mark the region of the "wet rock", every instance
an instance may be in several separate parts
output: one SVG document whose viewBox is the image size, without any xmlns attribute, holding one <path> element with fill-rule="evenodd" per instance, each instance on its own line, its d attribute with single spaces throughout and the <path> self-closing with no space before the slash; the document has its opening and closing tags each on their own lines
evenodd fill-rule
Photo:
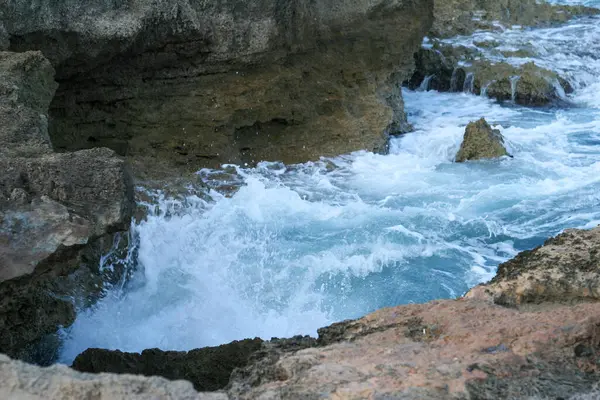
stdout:
<svg viewBox="0 0 600 400">
<path fill-rule="evenodd" d="M 103 374 L 94 375 L 77 372 L 63 365 L 57 365 L 47 368 L 43 368 L 10 359 L 0 353 L 0 398 L 4 399 L 53 400 L 70 400 L 91 399 L 132 400 L 162 399 L 167 400 L 228 400 L 226 394 L 212 393 L 199 393 L 194 390 L 190 382 L 183 381 L 171 381 L 158 377 L 151 378 L 129 375 Z"/>
<path fill-rule="evenodd" d="M 56 87 L 51 64 L 38 52 L 13 53 L 0 51 L 0 168 L 3 172 L 0 176 L 0 352 L 32 361 L 51 362 L 54 354 L 30 356 L 36 352 L 35 345 L 62 326 L 66 326 L 73 322 L 75 307 L 87 305 L 101 292 L 103 285 L 99 264 L 100 256 L 112 247 L 115 236 L 118 232 L 128 229 L 133 203 L 131 180 L 124 160 L 108 149 L 96 149 L 64 154 L 53 153 L 47 130 L 47 110 Z"/>
<path fill-rule="evenodd" d="M 40 49 L 55 67 L 60 85 L 50 111 L 50 135 L 56 149 L 69 150 L 105 146 L 131 158 L 137 176 L 148 179 L 196 171 L 202 167 L 217 167 L 225 162 L 252 164 L 261 160 L 276 160 L 292 163 L 363 149 L 386 152 L 388 135 L 408 130 L 399 84 L 412 74 L 414 54 L 432 23 L 432 0 L 379 0 L 366 2 L 329 0 L 284 2 L 272 0 L 250 2 L 238 0 L 209 2 L 197 0 L 157 1 L 98 1 L 91 7 L 78 0 L 55 1 L 42 0 L 37 8 L 24 1 L 4 2 L 1 6 L 12 50 Z"/>
<path fill-rule="evenodd" d="M 552 5 L 544 1 L 530 0 L 513 1 L 509 0 L 434 0 L 434 16 L 435 20 L 430 35 L 434 37 L 449 37 L 461 34 L 465 35 L 473 32 L 478 29 L 491 30 L 498 30 L 498 22 L 507 26 L 517 25 L 526 26 L 544 26 L 555 23 L 565 22 L 577 16 L 598 14 L 600 10 L 594 8 L 582 6 Z"/>
<path fill-rule="evenodd" d="M 213 391 L 221 389 L 228 385 L 230 374 L 234 369 L 246 366 L 251 355 L 261 348 L 263 341 L 257 338 L 234 342 L 216 347 L 208 347 L 192 350 L 188 352 L 164 351 L 157 349 L 151 349 L 145 350 L 141 353 L 126 353 L 101 349 L 89 349 L 77 356 L 73 363 L 72 368 L 79 371 L 96 373 L 105 372 L 151 376 L 160 376 L 174 380 L 184 379 L 192 382 L 197 391 Z"/>
<path fill-rule="evenodd" d="M 496 158 L 509 155 L 504 146 L 504 140 L 499 130 L 491 128 L 485 119 L 481 118 L 480 120 L 468 124 L 466 128 L 463 141 L 459 150 L 455 158 L 455 162 L 464 162 L 470 160 L 475 160 Z"/>
<path fill-rule="evenodd" d="M 554 238 L 548 240 L 544 245 L 530 251 L 524 251 L 511 260 L 500 265 L 496 276 L 487 284 L 475 287 L 465 296 L 468 298 L 474 298 L 492 301 L 497 304 L 516 307 L 548 302 L 553 303 L 576 303 L 588 301 L 598 301 L 600 297 L 600 227 L 590 230 L 568 230 Z"/>
<path fill-rule="evenodd" d="M 544 106 L 562 100 L 559 87 L 567 82 L 554 72 L 539 67 L 532 62 L 526 63 L 518 68 L 506 63 L 491 63 L 486 61 L 474 62 L 471 67 L 467 68 L 474 76 L 474 89 L 475 93 L 487 96 L 502 101 L 511 100 L 518 104 L 529 106 Z"/>
</svg>

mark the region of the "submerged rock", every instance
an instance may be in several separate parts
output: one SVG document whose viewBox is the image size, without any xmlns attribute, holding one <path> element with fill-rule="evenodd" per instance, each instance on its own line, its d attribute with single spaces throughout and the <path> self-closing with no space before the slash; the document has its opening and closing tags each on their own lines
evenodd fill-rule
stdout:
<svg viewBox="0 0 600 400">
<path fill-rule="evenodd" d="M 149 0 L 98 2 L 92 8 L 79 0 L 57 1 L 42 0 L 35 8 L 25 1 L 3 2 L 0 7 L 13 51 L 40 49 L 55 67 L 60 85 L 50 110 L 50 135 L 56 148 L 67 150 L 106 146 L 132 159 L 137 177 L 169 176 L 227 163 L 250 164 L 263 160 L 302 162 L 362 149 L 379 152 L 386 151 L 388 135 L 408 130 L 399 84 L 412 74 L 413 56 L 432 23 L 433 0 L 386 0 L 364 1 L 342 0 L 251 1 Z"/>
<path fill-rule="evenodd" d="M 55 89 L 52 65 L 38 52 L 13 53 L 0 51 L 0 194 L 0 352 L 32 361 L 51 362 L 53 354 L 33 355 L 35 345 L 47 335 L 55 332 L 59 326 L 67 326 L 73 322 L 75 307 L 85 305 L 102 290 L 103 282 L 99 268 L 100 256 L 112 247 L 115 233 L 128 229 L 133 204 L 131 180 L 124 160 L 108 149 L 95 149 L 63 154 L 53 153 L 47 130 L 47 111 Z"/>
<path fill-rule="evenodd" d="M 496 158 L 509 155 L 504 146 L 504 140 L 499 130 L 491 128 L 485 119 L 481 118 L 480 120 L 468 124 L 466 128 L 462 144 L 455 158 L 455 162 L 464 162 L 470 160 L 475 160 Z"/>
</svg>

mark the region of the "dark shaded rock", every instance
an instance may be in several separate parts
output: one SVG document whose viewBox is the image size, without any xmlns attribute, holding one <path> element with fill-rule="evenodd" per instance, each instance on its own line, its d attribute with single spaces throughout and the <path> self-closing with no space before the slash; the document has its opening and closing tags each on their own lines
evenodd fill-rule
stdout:
<svg viewBox="0 0 600 400">
<path fill-rule="evenodd" d="M 89 349 L 77 356 L 73 363 L 72 368 L 79 371 L 96 373 L 103 372 L 135 374 L 149 376 L 161 376 L 173 380 L 185 379 L 193 383 L 196 390 L 201 391 L 213 391 L 221 389 L 227 386 L 232 371 L 237 368 L 245 367 L 253 353 L 261 349 L 263 341 L 257 338 L 233 342 L 216 347 L 207 347 L 186 352 L 164 351 L 157 349 L 151 349 L 145 350 L 141 353 L 129 353 L 100 349 Z"/>
<path fill-rule="evenodd" d="M 485 119 L 481 118 L 480 120 L 468 124 L 466 128 L 463 141 L 455 159 L 456 162 L 464 162 L 470 160 L 475 160 L 496 158 L 508 155 L 504 145 L 504 140 L 499 130 L 491 128 Z"/>
<path fill-rule="evenodd" d="M 263 160 L 277 160 L 292 163 L 363 149 L 386 152 L 388 135 L 410 130 L 404 113 L 399 83 L 408 78 L 414 65 L 413 55 L 432 23 L 433 0 L 380 0 L 365 2 L 330 0 L 259 1 L 221 0 L 96 1 L 92 7 L 77 0 L 52 1 L 39 0 L 35 8 L 25 1 L 4 2 L 0 7 L 13 50 L 39 49 L 49 58 L 56 69 L 60 86 L 50 110 L 50 135 L 55 148 L 67 150 L 106 146 L 132 159 L 137 177 L 173 176 L 173 170 L 193 172 L 204 166 L 217 167 L 224 162 L 251 163 Z"/>
<path fill-rule="evenodd" d="M 66 326 L 73 322 L 76 308 L 88 305 L 102 292 L 104 281 L 99 266 L 100 257 L 114 245 L 115 234 L 128 229 L 133 205 L 132 183 L 125 161 L 109 149 L 96 149 L 64 154 L 53 153 L 47 131 L 47 109 L 56 88 L 51 64 L 38 52 L 14 53 L 0 51 L 0 168 L 3 172 L 0 176 L 0 352 L 28 360 L 47 363 L 52 361 L 56 345 L 41 353 L 34 348 L 39 341 L 53 342 L 52 338 L 44 339 L 56 331 L 59 326 Z M 106 281 L 118 280 L 117 273 Z"/>
</svg>

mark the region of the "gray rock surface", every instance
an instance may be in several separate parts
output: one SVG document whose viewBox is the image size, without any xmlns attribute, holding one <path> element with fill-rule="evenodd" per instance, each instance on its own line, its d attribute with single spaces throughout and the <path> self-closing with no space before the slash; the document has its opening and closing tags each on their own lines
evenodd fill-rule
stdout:
<svg viewBox="0 0 600 400">
<path fill-rule="evenodd" d="M 215 167 L 224 162 L 251 163 L 263 160 L 279 160 L 292 163 L 363 149 L 386 151 L 388 133 L 398 133 L 409 129 L 398 84 L 409 77 L 413 67 L 413 55 L 432 23 L 433 0 L 298 0 L 288 1 L 266 0 L 252 1 L 150 0 L 82 2 L 78 0 L 14 0 L 0 4 L 12 50 L 41 50 L 56 69 L 60 86 L 50 112 L 50 133 L 55 148 L 68 150 L 105 146 L 131 158 L 138 177 L 173 174 L 173 168 L 179 171 L 194 171 L 204 166 Z"/>
<path fill-rule="evenodd" d="M 0 352 L 26 358 L 32 345 L 61 326 L 69 325 L 74 320 L 74 308 L 87 302 L 99 294 L 103 286 L 98 263 L 101 255 L 112 247 L 114 234 L 128 229 L 133 206 L 132 182 L 125 161 L 109 149 L 95 149 L 63 154 L 53 153 L 47 130 L 47 110 L 57 86 L 53 79 L 53 68 L 40 52 L 28 52 L 22 53 L 0 52 L 0 187 Z"/>
<path fill-rule="evenodd" d="M 77 372 L 65 366 L 57 365 L 46 368 L 42 368 L 10 359 L 4 355 L 0 354 L 0 398 L 8 400 L 70 400 L 93 399 L 128 400 L 227 400 L 227 395 L 216 393 L 199 393 L 194 390 L 191 383 L 184 381 L 170 381 L 166 379 L 157 377 L 148 378 L 139 376 L 107 374 L 87 374 Z"/>
</svg>

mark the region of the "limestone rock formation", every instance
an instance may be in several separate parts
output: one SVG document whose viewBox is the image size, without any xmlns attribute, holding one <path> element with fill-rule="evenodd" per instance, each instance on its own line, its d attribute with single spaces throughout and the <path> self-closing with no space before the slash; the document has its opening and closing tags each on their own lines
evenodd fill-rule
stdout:
<svg viewBox="0 0 600 400">
<path fill-rule="evenodd" d="M 126 395 L 153 398 L 262 399 L 331 398 L 339 399 L 388 398 L 417 399 L 488 399 L 559 398 L 581 400 L 600 395 L 597 384 L 600 378 L 600 304 L 596 290 L 600 270 L 597 258 L 597 248 L 600 242 L 600 227 L 589 231 L 570 230 L 532 251 L 524 252 L 500 267 L 497 277 L 489 284 L 476 287 L 463 298 L 382 309 L 359 319 L 340 322 L 319 330 L 319 339 L 303 337 L 254 343 L 260 348 L 249 358 L 248 364 L 233 371 L 225 388 L 212 394 L 191 392 L 191 386 L 178 381 L 170 383 L 160 378 L 134 377 L 130 375 L 80 374 L 61 367 L 43 369 L 8 360 L 0 355 L 0 396 L 17 394 L 29 398 L 41 398 L 42 389 L 49 399 L 81 398 L 89 392 L 119 399 Z M 115 352 L 93 350 L 81 356 L 80 361 L 95 361 L 94 354 L 115 362 L 112 367 L 134 370 L 141 357 Z M 152 350 L 144 362 L 161 361 L 154 371 L 173 378 L 180 378 L 190 372 L 176 367 L 169 369 L 168 354 Z M 92 369 L 97 371 L 108 368 L 109 364 L 95 364 Z M 220 363 L 217 357 L 201 367 L 208 372 L 212 362 Z"/>
<path fill-rule="evenodd" d="M 497 274 L 490 283 L 476 287 L 467 294 L 466 298 L 490 299 L 495 303 L 515 307 L 547 302 L 568 304 L 600 300 L 600 227 L 590 230 L 568 230 L 554 238 L 549 239 L 544 245 L 530 251 L 525 251 L 499 266 Z"/>
<path fill-rule="evenodd" d="M 407 85 L 410 89 L 417 89 L 428 76 L 430 81 L 426 90 L 437 90 L 443 92 L 459 92 L 466 91 L 496 99 L 500 101 L 512 101 L 517 104 L 528 106 L 546 106 L 563 100 L 564 93 L 570 93 L 573 89 L 567 80 L 556 73 L 538 66 L 533 62 L 529 62 L 517 67 L 504 62 L 494 63 L 482 58 L 480 53 L 475 50 L 459 46 L 443 45 L 435 41 L 432 48 L 423 48 L 415 54 L 415 70 Z"/>
<path fill-rule="evenodd" d="M 449 37 L 461 34 L 469 34 L 478 29 L 497 29 L 494 24 L 498 22 L 509 26 L 513 25 L 532 26 L 542 26 L 554 23 L 564 22 L 576 16 L 585 15 L 594 15 L 600 13 L 599 9 L 582 6 L 560 5 L 549 4 L 545 1 L 531 0 L 521 0 L 517 1 L 509 0 L 434 0 L 434 12 L 435 20 L 430 34 L 435 37 Z"/>
<path fill-rule="evenodd" d="M 190 382 L 180 381 L 169 381 L 163 378 L 154 377 L 150 378 L 128 375 L 100 374 L 96 375 L 80 373 L 61 365 L 43 368 L 12 360 L 0 353 L 0 398 L 10 400 L 70 400 L 93 399 L 132 400 L 227 400 L 227 396 L 223 394 L 213 393 L 202 394 L 195 391 Z"/>
<path fill-rule="evenodd" d="M 61 325 L 68 325 L 74 320 L 74 306 L 101 292 L 102 282 L 98 269 L 100 256 L 112 246 L 114 233 L 128 229 L 133 204 L 131 181 L 124 160 L 108 149 L 95 149 L 72 153 L 53 153 L 47 130 L 47 110 L 56 88 L 52 67 L 39 51 L 22 53 L 0 52 L 0 186 L 0 351 L 27 359 L 28 347 L 54 331 Z"/>
<path fill-rule="evenodd" d="M 77 356 L 72 365 L 74 369 L 83 372 L 101 372 L 122 373 L 152 376 L 161 376 L 171 379 L 184 379 L 192 382 L 197 391 L 213 391 L 225 388 L 228 384 L 231 373 L 234 369 L 244 367 L 248 364 L 250 356 L 261 348 L 262 340 L 257 338 L 233 342 L 216 347 L 208 347 L 192 350 L 188 352 L 162 351 L 158 349 L 151 349 L 145 350 L 141 353 L 126 353 L 101 349 L 89 349 Z"/>
<path fill-rule="evenodd" d="M 172 0 L 96 1 L 91 5 L 79 0 L 52 1 L 48 0 L 26 1 L 16 0 L 0 4 L 12 51 L 41 50 L 57 70 L 57 79 L 60 85 L 50 111 L 50 135 L 55 147 L 66 150 L 105 146 L 131 158 L 138 176 L 174 173 L 172 169 L 195 171 L 204 166 L 216 167 L 224 162 L 249 163 L 261 160 L 278 160 L 291 163 L 363 149 L 385 152 L 388 134 L 408 130 L 399 84 L 413 71 L 413 55 L 432 23 L 433 0 L 376 0 L 372 1 L 332 0 L 257 1 L 223 0 L 209 2 L 197 0 Z"/>
<path fill-rule="evenodd" d="M 455 162 L 464 162 L 470 160 L 475 160 L 496 158 L 508 155 L 504 144 L 504 140 L 499 130 L 491 128 L 485 119 L 483 118 L 477 121 L 469 123 L 466 128 L 462 144 L 455 158 Z"/>
</svg>

